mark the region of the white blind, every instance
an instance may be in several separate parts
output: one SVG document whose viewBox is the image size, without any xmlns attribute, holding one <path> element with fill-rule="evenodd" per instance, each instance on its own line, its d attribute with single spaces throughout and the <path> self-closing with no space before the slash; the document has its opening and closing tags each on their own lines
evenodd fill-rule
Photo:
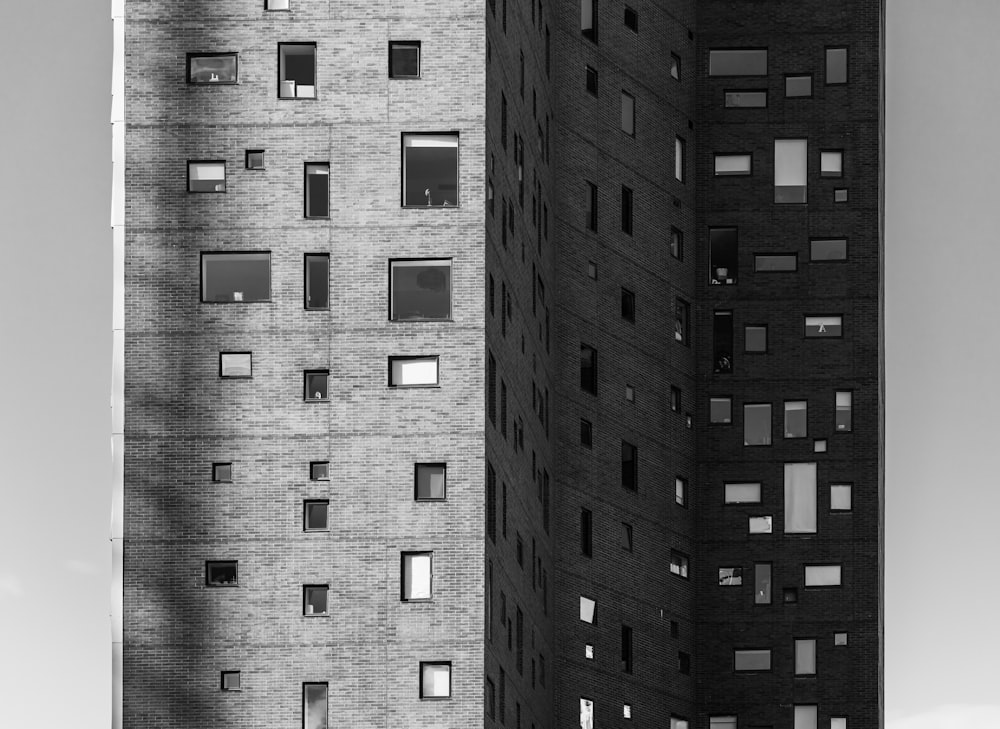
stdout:
<svg viewBox="0 0 1000 729">
<path fill-rule="evenodd" d="M 785 533 L 815 533 L 817 529 L 817 504 L 816 463 L 785 463 L 784 468 L 784 479 Z"/>
<path fill-rule="evenodd" d="M 432 553 L 427 553 L 404 554 L 404 594 L 407 599 L 431 599 Z"/>
<path fill-rule="evenodd" d="M 191 180 L 225 180 L 225 162 L 189 162 L 189 175 Z"/>
<path fill-rule="evenodd" d="M 807 171 L 807 140 L 775 140 L 774 154 L 775 178 L 775 186 L 805 186 Z"/>
<path fill-rule="evenodd" d="M 744 155 L 715 155 L 715 173 L 720 175 L 729 174 L 749 174 L 751 169 L 751 155 L 748 154 Z"/>
<path fill-rule="evenodd" d="M 400 358 L 392 360 L 391 368 L 392 384 L 396 386 L 435 385 L 438 381 L 438 361 L 436 357 Z"/>
<path fill-rule="evenodd" d="M 445 147 L 458 148 L 458 134 L 408 134 L 404 136 L 404 147 Z"/>
</svg>

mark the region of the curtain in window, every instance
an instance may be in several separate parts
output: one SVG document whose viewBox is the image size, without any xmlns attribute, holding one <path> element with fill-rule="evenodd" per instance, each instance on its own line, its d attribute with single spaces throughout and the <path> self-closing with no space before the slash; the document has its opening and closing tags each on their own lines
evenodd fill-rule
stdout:
<svg viewBox="0 0 1000 729">
<path fill-rule="evenodd" d="M 784 468 L 784 479 L 785 533 L 815 533 L 817 529 L 817 487 L 815 463 L 785 463 Z"/>
</svg>

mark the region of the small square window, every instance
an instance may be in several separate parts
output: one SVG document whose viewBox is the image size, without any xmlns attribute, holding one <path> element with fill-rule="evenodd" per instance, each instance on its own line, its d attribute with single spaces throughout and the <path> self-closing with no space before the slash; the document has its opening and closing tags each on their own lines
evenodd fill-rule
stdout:
<svg viewBox="0 0 1000 729">
<path fill-rule="evenodd" d="M 389 77 L 395 79 L 419 79 L 421 74 L 420 59 L 421 45 L 420 41 L 389 41 Z"/>
<path fill-rule="evenodd" d="M 834 191 L 834 202 L 837 203 L 848 202 L 848 188 L 835 188 Z"/>
<path fill-rule="evenodd" d="M 783 602 L 787 604 L 798 603 L 798 597 L 797 588 L 787 588 L 783 588 Z"/>
<path fill-rule="evenodd" d="M 226 691 L 241 691 L 241 671 L 221 671 L 221 690 Z"/>
<path fill-rule="evenodd" d="M 830 729 L 847 729 L 847 717 L 830 717 Z"/>
<path fill-rule="evenodd" d="M 832 484 L 830 487 L 830 507 L 832 511 L 852 511 L 852 484 Z"/>
<path fill-rule="evenodd" d="M 628 552 L 633 552 L 633 536 L 634 532 L 632 524 L 622 522 L 621 527 L 621 545 L 624 550 Z"/>
<path fill-rule="evenodd" d="M 187 188 L 188 192 L 200 192 L 219 193 L 226 192 L 226 161 L 198 161 L 188 160 L 188 183 Z"/>
<path fill-rule="evenodd" d="M 746 325 L 744 331 L 745 351 L 751 353 L 767 353 L 767 325 Z"/>
<path fill-rule="evenodd" d="M 304 385 L 305 383 L 304 398 L 307 401 L 327 401 L 329 396 L 328 384 L 329 376 L 329 370 L 313 370 L 304 372 Z"/>
<path fill-rule="evenodd" d="M 307 616 L 328 615 L 328 585 L 305 585 L 303 588 L 303 614 Z"/>
<path fill-rule="evenodd" d="M 265 150 L 246 150 L 245 155 L 245 166 L 247 170 L 265 170 Z"/>
<path fill-rule="evenodd" d="M 752 504 L 761 502 L 761 483 L 726 483 L 724 486 L 724 503 L 729 504 Z"/>
<path fill-rule="evenodd" d="M 843 150 L 826 150 L 821 152 L 821 168 L 820 166 L 821 177 L 825 177 L 838 178 L 843 176 Z"/>
<path fill-rule="evenodd" d="M 631 136 L 635 136 L 635 99 L 633 95 L 623 90 L 621 92 L 621 127 L 622 131 Z"/>
<path fill-rule="evenodd" d="M 329 465 L 329 461 L 314 461 L 310 463 L 310 479 L 316 481 L 328 481 L 330 478 Z"/>
<path fill-rule="evenodd" d="M 580 595 L 580 620 L 593 625 L 596 621 L 596 602 L 592 599 Z"/>
<path fill-rule="evenodd" d="M 621 317 L 627 321 L 634 323 L 635 321 L 635 294 L 631 291 L 625 288 L 621 288 Z"/>
<path fill-rule="evenodd" d="M 805 336 L 809 338 L 837 338 L 842 336 L 842 317 L 838 315 L 834 316 L 806 316 L 804 320 L 805 322 Z"/>
<path fill-rule="evenodd" d="M 235 84 L 238 80 L 238 54 L 234 52 L 227 52 L 223 53 L 187 53 L 187 83 L 192 84 L 204 84 L 208 85 L 225 84 Z"/>
<path fill-rule="evenodd" d="M 329 308 L 329 254 L 312 254 L 306 253 L 304 259 L 305 263 L 304 278 L 304 305 L 306 310 L 325 310 Z"/>
<path fill-rule="evenodd" d="M 741 90 L 739 91 L 724 91 L 724 106 L 727 108 L 767 108 L 767 91 L 763 90 Z"/>
<path fill-rule="evenodd" d="M 270 252 L 239 252 L 213 253 L 203 252 L 201 256 L 201 301 L 208 303 L 247 303 L 270 301 Z"/>
<path fill-rule="evenodd" d="M 432 577 L 433 571 L 432 566 L 433 552 L 402 552 L 401 557 L 401 601 L 425 601 L 432 599 Z"/>
<path fill-rule="evenodd" d="M 828 443 L 826 439 L 815 439 L 814 442 L 814 452 L 819 453 L 823 453 L 827 452 Z"/>
<path fill-rule="evenodd" d="M 670 57 L 670 69 L 669 67 L 670 76 L 676 80 L 680 80 L 681 74 L 681 58 L 677 55 L 671 52 Z"/>
<path fill-rule="evenodd" d="M 238 586 L 238 561 L 206 561 L 206 586 Z"/>
<path fill-rule="evenodd" d="M 635 402 L 635 390 L 633 386 L 627 384 L 625 387 L 625 397 L 626 401 L 631 402 Z"/>
<path fill-rule="evenodd" d="M 585 83 L 587 92 L 596 97 L 598 96 L 599 90 L 599 77 L 597 69 L 594 68 L 588 65 L 585 70 Z"/>
<path fill-rule="evenodd" d="M 581 418 L 580 423 L 580 444 L 588 448 L 592 448 L 593 440 L 592 430 L 593 428 L 592 423 L 588 420 Z"/>
<path fill-rule="evenodd" d="M 451 662 L 420 662 L 421 681 L 420 686 L 420 699 L 440 699 L 451 698 Z"/>
<path fill-rule="evenodd" d="M 636 10 L 628 6 L 625 6 L 624 11 L 624 23 L 625 27 L 635 32 L 638 32 L 638 15 Z"/>
<path fill-rule="evenodd" d="M 415 501 L 442 501 L 446 499 L 446 478 L 447 468 L 445 463 L 416 463 L 415 468 Z"/>
<path fill-rule="evenodd" d="M 329 218 L 330 214 L 329 196 L 330 164 L 325 162 L 320 163 L 305 163 L 305 169 L 304 214 L 306 218 Z"/>
<path fill-rule="evenodd" d="M 591 644 L 585 644 L 585 659 L 589 660 L 593 660 L 594 656 L 594 646 Z"/>
<path fill-rule="evenodd" d="M 671 228 L 670 245 L 670 252 L 671 256 L 678 260 L 683 260 L 683 253 L 684 249 L 683 242 L 683 232 L 676 228 Z"/>
<path fill-rule="evenodd" d="M 296 98 L 316 98 L 316 43 L 278 43 L 279 60 L 278 67 L 278 96 L 283 99 Z"/>
<path fill-rule="evenodd" d="M 743 583 L 743 567 L 720 567 L 718 573 L 718 582 L 720 586 L 741 586 Z"/>
<path fill-rule="evenodd" d="M 773 530 L 772 526 L 773 522 L 772 516 L 769 515 L 765 516 L 750 516 L 748 519 L 748 534 L 771 534 Z"/>
<path fill-rule="evenodd" d="M 252 378 L 252 354 L 248 352 L 238 352 L 234 353 L 224 352 L 219 354 L 220 360 L 220 377 L 225 378 Z"/>
<path fill-rule="evenodd" d="M 390 320 L 395 321 L 446 321 L 451 319 L 452 259 L 419 259 L 417 260 L 390 260 Z"/>
<path fill-rule="evenodd" d="M 790 98 L 797 97 L 812 97 L 812 75 L 790 75 L 785 77 L 785 96 Z"/>
<path fill-rule="evenodd" d="M 687 479 L 678 476 L 675 479 L 675 503 L 681 506 L 686 506 L 687 500 L 688 483 Z"/>
<path fill-rule="evenodd" d="M 407 207 L 454 207 L 459 205 L 459 133 L 403 133 L 402 138 L 403 151 L 402 170 L 402 206 Z"/>
<path fill-rule="evenodd" d="M 232 482 L 232 462 L 225 462 L 223 463 L 212 463 L 212 481 L 219 483 L 228 483 Z"/>
<path fill-rule="evenodd" d="M 389 358 L 389 387 L 430 387 L 437 386 L 439 382 L 439 356 L 433 356 L 398 356 Z"/>
<path fill-rule="evenodd" d="M 826 48 L 826 66 L 825 81 L 827 85 L 842 84 L 846 84 L 848 80 L 848 48 Z"/>
<path fill-rule="evenodd" d="M 328 683 L 303 683 L 303 727 L 310 729 L 328 729 Z"/>
<path fill-rule="evenodd" d="M 689 566 L 689 560 L 688 556 L 676 550 L 671 550 L 669 568 L 670 572 L 683 578 L 688 578 Z"/>
<path fill-rule="evenodd" d="M 329 514 L 329 500 L 306 500 L 304 503 L 304 531 L 329 531 L 329 526 L 328 516 Z"/>
<path fill-rule="evenodd" d="M 836 632 L 834 635 L 834 646 L 843 646 L 848 645 L 848 632 Z"/>
</svg>

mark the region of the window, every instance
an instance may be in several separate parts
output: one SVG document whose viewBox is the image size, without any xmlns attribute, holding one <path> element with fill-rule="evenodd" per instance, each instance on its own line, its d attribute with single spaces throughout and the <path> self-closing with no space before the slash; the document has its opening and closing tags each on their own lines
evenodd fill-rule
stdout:
<svg viewBox="0 0 1000 729">
<path fill-rule="evenodd" d="M 830 729 L 847 729 L 847 717 L 830 717 Z"/>
<path fill-rule="evenodd" d="M 798 597 L 797 588 L 791 587 L 785 587 L 782 592 L 783 598 L 783 602 L 787 604 L 792 604 L 797 603 Z"/>
<path fill-rule="evenodd" d="M 767 325 L 745 325 L 744 332 L 745 352 L 752 353 L 765 353 L 767 350 Z"/>
<path fill-rule="evenodd" d="M 306 500 L 304 502 L 303 531 L 328 531 L 329 527 L 328 519 L 329 509 L 329 500 Z"/>
<path fill-rule="evenodd" d="M 621 230 L 628 235 L 632 235 L 633 231 L 633 193 L 632 189 L 626 186 L 622 185 L 621 190 Z"/>
<path fill-rule="evenodd" d="M 587 228 L 592 231 L 597 231 L 598 212 L 598 206 L 597 187 L 594 183 L 586 182 L 588 193 L 588 199 Z M 592 275 L 591 278 L 596 278 L 596 266 L 595 268 L 595 275 Z"/>
<path fill-rule="evenodd" d="M 329 370 L 312 370 L 304 372 L 304 380 L 305 384 L 304 399 L 307 401 L 327 401 L 329 396 L 328 384 L 329 378 Z"/>
<path fill-rule="evenodd" d="M 212 481 L 219 483 L 228 483 L 232 482 L 232 464 L 230 461 L 225 463 L 212 463 Z"/>
<path fill-rule="evenodd" d="M 389 387 L 422 387 L 438 385 L 438 371 L 439 357 L 435 356 L 398 356 L 389 358 Z"/>
<path fill-rule="evenodd" d="M 278 67 L 278 98 L 316 98 L 316 43 L 278 43 L 279 60 Z"/>
<path fill-rule="evenodd" d="M 847 260 L 847 239 L 814 239 L 810 241 L 810 261 L 826 261 Z"/>
<path fill-rule="evenodd" d="M 750 516 L 748 519 L 748 534 L 771 534 L 773 520 L 771 515 L 765 516 Z"/>
<path fill-rule="evenodd" d="M 754 604 L 767 605 L 771 604 L 771 563 L 755 563 L 754 568 Z"/>
<path fill-rule="evenodd" d="M 734 669 L 737 671 L 769 671 L 771 668 L 771 649 L 738 649 L 734 651 Z"/>
<path fill-rule="evenodd" d="M 621 475 L 623 488 L 633 491 L 637 489 L 637 479 L 638 475 L 637 466 L 637 447 L 629 442 L 621 440 Z"/>
<path fill-rule="evenodd" d="M 586 88 L 587 92 L 596 97 L 598 96 L 598 89 L 599 91 L 598 82 L 599 80 L 598 71 L 594 68 L 590 66 L 586 66 Z"/>
<path fill-rule="evenodd" d="M 620 538 L 621 546 L 626 552 L 633 552 L 633 527 L 631 524 L 623 522 L 621 525 L 622 529 L 621 528 Z"/>
<path fill-rule="evenodd" d="M 289 11 L 289 0 L 265 0 L 266 10 L 271 11 L 280 10 Z M 311 729 L 311 727 L 307 727 L 307 729 Z"/>
<path fill-rule="evenodd" d="M 496 391 L 497 369 L 496 360 L 492 353 L 488 351 L 487 396 L 487 407 L 488 417 L 491 422 L 495 424 L 496 420 Z"/>
<path fill-rule="evenodd" d="M 837 203 L 848 202 L 848 189 L 844 188 L 835 188 L 834 191 L 834 202 Z"/>
<path fill-rule="evenodd" d="M 785 96 L 789 98 L 800 97 L 812 97 L 812 76 L 807 74 L 802 75 L 789 75 L 785 77 Z"/>
<path fill-rule="evenodd" d="M 728 424 L 732 422 L 732 401 L 731 397 L 712 397 L 710 400 L 710 415 L 709 422 L 713 424 Z"/>
<path fill-rule="evenodd" d="M 580 598 L 580 620 L 590 624 L 594 624 L 596 619 L 596 602 L 592 599 L 582 596 Z"/>
<path fill-rule="evenodd" d="M 628 719 L 632 719 L 632 710 L 630 704 L 623 704 L 623 718 Z"/>
<path fill-rule="evenodd" d="M 580 698 L 580 729 L 594 729 L 594 703 L 592 700 L 585 698 Z"/>
<path fill-rule="evenodd" d="M 714 155 L 714 172 L 715 176 L 747 176 L 752 174 L 752 154 L 717 154 Z"/>
<path fill-rule="evenodd" d="M 598 0 L 581 0 L 581 27 L 582 35 L 596 44 L 598 41 Z"/>
<path fill-rule="evenodd" d="M 670 241 L 670 252 L 671 256 L 678 260 L 683 260 L 683 253 L 684 249 L 683 242 L 683 232 L 676 228 L 671 228 Z"/>
<path fill-rule="evenodd" d="M 671 550 L 669 568 L 670 572 L 683 578 L 688 578 L 689 564 L 689 560 L 688 556 L 676 550 Z"/>
<path fill-rule="evenodd" d="M 734 365 L 733 338 L 733 311 L 713 311 L 713 369 L 715 374 L 727 374 L 732 373 Z"/>
<path fill-rule="evenodd" d="M 709 50 L 709 76 L 767 76 L 767 49 L 726 49 L 724 50 Z"/>
<path fill-rule="evenodd" d="M 675 386 L 671 386 L 670 391 L 670 407 L 673 412 L 680 412 L 682 405 L 682 394 L 681 389 Z"/>
<path fill-rule="evenodd" d="M 508 122 L 507 103 L 505 95 L 501 92 L 501 124 L 500 137 L 501 145 L 506 151 L 507 147 L 507 126 Z"/>
<path fill-rule="evenodd" d="M 743 582 L 743 572 L 742 567 L 720 567 L 718 571 L 718 580 L 720 586 L 741 586 Z"/>
<path fill-rule="evenodd" d="M 448 259 L 423 259 L 421 260 L 390 260 L 390 319 L 394 321 L 445 321 L 451 319 L 451 271 L 452 261 Z"/>
<path fill-rule="evenodd" d="M 834 635 L 834 645 L 839 646 L 848 645 L 848 633 L 844 632 L 836 632 Z"/>
<path fill-rule="evenodd" d="M 597 350 L 587 345 L 581 344 L 580 349 L 580 388 L 586 392 L 597 395 Z"/>
<path fill-rule="evenodd" d="M 403 166 L 402 205 L 409 207 L 446 207 L 459 205 L 458 173 L 459 133 L 431 134 L 405 133 L 403 137 Z"/>
<path fill-rule="evenodd" d="M 581 418 L 580 423 L 580 444 L 591 449 L 593 440 L 592 435 L 592 424 L 590 421 Z"/>
<path fill-rule="evenodd" d="M 328 585 L 303 585 L 303 614 L 307 616 L 328 615 Z"/>
<path fill-rule="evenodd" d="M 636 10 L 628 6 L 625 6 L 624 11 L 624 26 L 632 31 L 637 32 L 638 30 L 638 15 Z"/>
<path fill-rule="evenodd" d="M 804 567 L 805 575 L 805 587 L 830 586 L 841 586 L 841 565 L 837 564 L 830 564 L 828 565 L 808 565 Z"/>
<path fill-rule="evenodd" d="M 832 316 L 805 316 L 805 336 L 811 338 L 836 338 L 842 336 L 842 317 L 838 315 Z"/>
<path fill-rule="evenodd" d="M 784 438 L 802 438 L 807 437 L 807 424 L 808 418 L 807 401 L 784 401 Z"/>
<path fill-rule="evenodd" d="M 221 671 L 221 683 L 220 688 L 224 691 L 241 691 L 241 671 Z"/>
<path fill-rule="evenodd" d="M 743 409 L 744 419 L 744 446 L 771 446 L 771 404 L 745 404 Z"/>
<path fill-rule="evenodd" d="M 680 137 L 675 137 L 675 179 L 683 183 L 686 176 L 686 162 L 685 158 L 686 152 L 686 143 L 684 139 Z"/>
<path fill-rule="evenodd" d="M 227 378 L 248 378 L 252 377 L 252 354 L 248 352 L 231 353 L 223 352 L 219 354 L 220 362 L 220 377 Z"/>
<path fill-rule="evenodd" d="M 737 716 L 712 716 L 710 719 L 709 729 L 737 729 Z"/>
<path fill-rule="evenodd" d="M 592 644 L 585 644 L 585 659 L 589 660 L 593 660 L 594 656 L 594 648 Z"/>
<path fill-rule="evenodd" d="M 235 84 L 238 80 L 238 54 L 234 52 L 226 52 L 222 53 L 188 53 L 186 57 L 187 61 L 187 83 L 192 84 Z"/>
<path fill-rule="evenodd" d="M 440 699 L 451 698 L 451 662 L 420 662 L 420 673 L 421 677 L 420 688 L 420 699 Z"/>
<path fill-rule="evenodd" d="M 816 675 L 816 639 L 797 639 L 794 641 L 795 651 L 795 675 Z"/>
<path fill-rule="evenodd" d="M 729 504 L 753 504 L 761 502 L 761 483 L 724 483 L 724 503 Z"/>
<path fill-rule="evenodd" d="M 310 463 L 310 479 L 317 481 L 329 481 L 329 461 L 314 461 Z"/>
<path fill-rule="evenodd" d="M 329 254 L 305 254 L 304 291 L 304 305 L 306 310 L 324 310 L 329 308 Z"/>
<path fill-rule="evenodd" d="M 413 601 L 430 600 L 432 596 L 432 552 L 402 552 L 401 557 L 401 601 Z"/>
<path fill-rule="evenodd" d="M 187 188 L 188 192 L 226 192 L 226 161 L 198 161 L 188 160 L 188 179 Z"/>
<path fill-rule="evenodd" d="M 724 91 L 724 106 L 727 108 L 767 108 L 767 91 L 763 90 L 741 90 L 739 91 Z"/>
<path fill-rule="evenodd" d="M 689 729 L 689 724 L 688 720 L 672 716 L 670 718 L 670 729 Z"/>
<path fill-rule="evenodd" d="M 414 489 L 415 501 L 435 501 L 446 500 L 446 474 L 447 468 L 445 463 L 415 463 Z"/>
<path fill-rule="evenodd" d="M 738 228 L 709 228 L 710 254 L 710 283 L 714 285 L 731 285 L 737 283 L 738 265 Z"/>
<path fill-rule="evenodd" d="M 754 259 L 754 272 L 795 272 L 797 269 L 797 254 L 792 253 L 790 254 L 755 254 Z"/>
<path fill-rule="evenodd" d="M 836 410 L 835 423 L 837 432 L 848 432 L 852 431 L 852 407 L 853 393 L 850 391 L 837 391 L 835 396 Z"/>
<path fill-rule="evenodd" d="M 592 512 L 588 509 L 582 508 L 580 518 L 581 552 L 584 556 L 591 557 L 593 546 L 593 521 Z"/>
<path fill-rule="evenodd" d="M 848 80 L 848 48 L 827 48 L 825 54 L 825 81 L 827 85 L 842 84 L 846 84 Z"/>
<path fill-rule="evenodd" d="M 784 463 L 784 530 L 786 534 L 817 533 L 817 492 L 816 479 L 817 467 L 816 463 Z"/>
<path fill-rule="evenodd" d="M 485 706 L 486 716 L 492 720 L 496 720 L 496 695 L 494 683 L 488 676 L 486 679 Z"/>
<path fill-rule="evenodd" d="M 690 334 L 689 330 L 690 314 L 690 307 L 689 303 L 679 298 L 675 299 L 675 340 L 680 343 L 686 345 L 689 343 Z"/>
<path fill-rule="evenodd" d="M 634 323 L 635 321 L 635 294 L 631 291 L 623 287 L 621 290 L 621 317 L 627 321 Z"/>
<path fill-rule="evenodd" d="M 690 675 L 690 655 L 685 652 L 678 652 L 678 670 L 681 675 Z"/>
<path fill-rule="evenodd" d="M 670 76 L 676 80 L 680 80 L 681 74 L 681 58 L 677 55 L 671 52 L 670 57 L 670 62 L 669 70 Z"/>
<path fill-rule="evenodd" d="M 621 127 L 622 131 L 631 136 L 635 136 L 635 100 L 633 96 L 622 89 L 621 94 Z"/>
<path fill-rule="evenodd" d="M 255 149 L 257 150 L 248 150 L 245 151 L 245 168 L 248 170 L 265 170 L 265 150 Z"/>
<path fill-rule="evenodd" d="M 794 717 L 793 729 L 817 729 L 817 705 L 795 705 L 793 708 L 793 719 Z"/>
<path fill-rule="evenodd" d="M 206 561 L 206 586 L 238 586 L 238 561 Z"/>
<path fill-rule="evenodd" d="M 686 506 L 686 500 L 688 483 L 687 479 L 677 476 L 679 477 L 675 477 L 675 503 L 681 506 Z"/>
<path fill-rule="evenodd" d="M 621 667 L 623 672 L 628 673 L 633 673 L 633 632 L 631 627 L 623 624 L 621 627 Z"/>
<path fill-rule="evenodd" d="M 821 152 L 820 177 L 839 178 L 843 176 L 843 150 L 826 150 Z"/>
<path fill-rule="evenodd" d="M 487 462 L 486 485 L 486 533 L 492 542 L 496 543 L 496 523 L 497 501 L 496 478 L 495 470 L 491 464 Z M 501 591 L 501 603 L 503 606 L 503 594 Z"/>
<path fill-rule="evenodd" d="M 420 79 L 420 59 L 421 45 L 420 41 L 389 41 L 389 77 L 395 79 Z"/>
<path fill-rule="evenodd" d="M 814 452 L 820 453 L 827 452 L 827 439 L 814 439 Z"/>
<path fill-rule="evenodd" d="M 306 218 L 328 218 L 330 214 L 329 193 L 330 168 L 329 163 L 305 163 L 305 171 L 304 214 Z"/>
<path fill-rule="evenodd" d="M 774 142 L 774 178 L 775 190 L 774 203 L 806 203 L 807 149 L 807 141 L 803 139 L 779 139 Z"/>
<path fill-rule="evenodd" d="M 833 511 L 850 511 L 852 508 L 852 484 L 831 484 L 830 489 L 830 509 Z"/>
</svg>

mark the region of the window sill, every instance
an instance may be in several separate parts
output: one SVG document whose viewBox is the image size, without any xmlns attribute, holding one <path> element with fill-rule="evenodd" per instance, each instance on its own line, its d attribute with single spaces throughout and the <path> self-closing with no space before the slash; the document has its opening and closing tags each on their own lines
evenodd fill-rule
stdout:
<svg viewBox="0 0 1000 729">
<path fill-rule="evenodd" d="M 329 533 L 331 530 L 328 528 L 321 529 L 315 528 L 312 529 L 308 528 L 304 528 L 303 531 L 305 533 Z"/>
<path fill-rule="evenodd" d="M 441 389 L 440 384 L 424 385 L 420 384 L 414 385 L 395 385 L 391 384 L 387 387 L 392 390 L 400 390 L 423 389 Z"/>
<path fill-rule="evenodd" d="M 390 318 L 388 321 L 392 323 L 399 323 L 403 324 L 410 323 L 415 323 L 419 324 L 440 322 L 445 323 L 452 323 L 456 320 L 452 318 L 429 318 L 397 319 Z"/>
<path fill-rule="evenodd" d="M 414 210 L 437 210 L 439 209 L 456 210 L 461 208 L 461 204 L 457 204 L 455 205 L 401 205 L 401 209 Z"/>
<path fill-rule="evenodd" d="M 330 613 L 326 612 L 327 613 L 303 613 L 303 617 L 308 618 L 323 618 L 330 617 Z"/>
</svg>

